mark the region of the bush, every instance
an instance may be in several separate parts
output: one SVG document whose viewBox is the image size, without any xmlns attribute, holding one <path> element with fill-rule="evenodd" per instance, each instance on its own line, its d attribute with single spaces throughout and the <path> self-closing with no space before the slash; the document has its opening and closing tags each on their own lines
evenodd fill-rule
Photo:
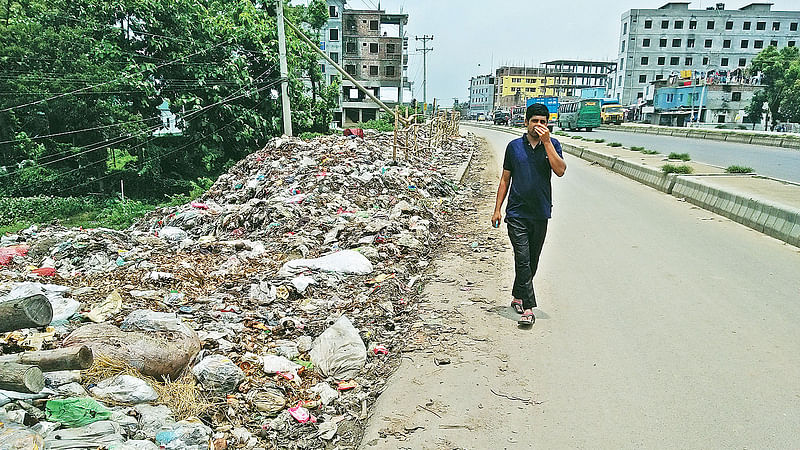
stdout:
<svg viewBox="0 0 800 450">
<path fill-rule="evenodd" d="M 629 148 L 631 149 L 629 150 L 633 151 L 640 152 L 645 150 L 645 147 L 637 146 L 633 146 Z"/>
<path fill-rule="evenodd" d="M 660 153 L 657 151 L 644 149 L 640 152 L 646 155 L 654 155 Z"/>
<path fill-rule="evenodd" d="M 622 144 L 618 142 L 612 142 L 606 145 L 613 147 L 622 147 Z"/>
<path fill-rule="evenodd" d="M 605 139 L 601 139 L 603 138 L 599 139 L 595 139 L 594 142 L 597 143 L 604 143 L 605 141 Z"/>
<path fill-rule="evenodd" d="M 122 200 L 109 200 L 106 205 L 96 216 L 94 220 L 90 221 L 90 225 L 115 229 L 125 229 L 149 212 L 157 208 L 157 205 L 148 204 L 140 201 L 132 200 L 120 201 Z"/>
<path fill-rule="evenodd" d="M 690 174 L 694 172 L 691 166 L 685 165 L 677 165 L 667 164 L 661 167 L 662 173 L 668 174 L 672 173 L 683 174 Z"/>
<path fill-rule="evenodd" d="M 668 155 L 668 159 L 687 161 L 690 161 L 691 159 L 690 155 L 687 153 L 680 153 L 672 152 Z"/>
<path fill-rule="evenodd" d="M 375 119 L 362 123 L 360 123 L 356 126 L 359 128 L 368 129 L 373 129 L 384 132 L 389 132 L 394 130 L 394 122 L 384 119 Z"/>
<path fill-rule="evenodd" d="M 734 165 L 729 166 L 725 169 L 726 173 L 754 173 L 754 169 L 750 167 L 746 166 Z"/>
<path fill-rule="evenodd" d="M 6 197 L 0 198 L 0 226 L 7 226 L 18 223 L 39 223 L 48 222 L 54 219 L 72 216 L 98 209 L 102 205 L 101 201 L 85 197 L 58 197 L 40 196 L 38 197 Z"/>
<path fill-rule="evenodd" d="M 324 135 L 324 133 L 314 132 L 304 132 L 299 135 L 299 138 L 305 140 L 310 140 Z"/>
</svg>

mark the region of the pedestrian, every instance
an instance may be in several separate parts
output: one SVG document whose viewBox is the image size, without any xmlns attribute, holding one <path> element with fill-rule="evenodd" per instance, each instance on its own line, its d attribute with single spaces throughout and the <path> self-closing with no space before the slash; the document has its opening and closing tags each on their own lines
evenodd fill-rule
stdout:
<svg viewBox="0 0 800 450">
<path fill-rule="evenodd" d="M 552 209 L 551 173 L 560 177 L 564 175 L 566 168 L 559 141 L 551 137 L 548 127 L 549 111 L 544 104 L 532 104 L 526 109 L 525 124 L 527 131 L 523 136 L 510 142 L 506 148 L 502 174 L 497 193 L 495 209 L 491 221 L 495 228 L 499 227 L 501 219 L 501 206 L 508 195 L 505 220 L 514 254 L 515 276 L 512 292 L 513 299 L 511 305 L 521 316 L 517 324 L 531 326 L 535 320 L 532 308 L 537 306 L 532 279 L 536 273 Z"/>
</svg>

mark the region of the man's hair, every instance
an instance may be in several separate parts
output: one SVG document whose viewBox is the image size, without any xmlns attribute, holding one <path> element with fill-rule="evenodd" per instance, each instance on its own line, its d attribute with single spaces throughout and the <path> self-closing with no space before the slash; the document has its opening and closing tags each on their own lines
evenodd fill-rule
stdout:
<svg viewBox="0 0 800 450">
<path fill-rule="evenodd" d="M 550 116 L 549 110 L 544 104 L 538 103 L 534 103 L 527 107 L 526 112 L 525 120 L 528 121 L 531 117 L 536 116 L 543 116 L 549 119 L 549 114 Z"/>
</svg>

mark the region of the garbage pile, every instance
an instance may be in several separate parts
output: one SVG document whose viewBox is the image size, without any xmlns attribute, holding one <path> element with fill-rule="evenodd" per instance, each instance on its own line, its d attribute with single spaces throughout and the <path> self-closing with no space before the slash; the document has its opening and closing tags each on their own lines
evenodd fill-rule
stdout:
<svg viewBox="0 0 800 450">
<path fill-rule="evenodd" d="M 412 155 L 411 161 L 392 161 L 392 134 L 368 132 L 366 139 L 325 136 L 308 141 L 278 137 L 228 170 L 203 196 L 188 204 L 154 211 L 126 231 L 67 229 L 56 226 L 28 229 L 0 240 L 0 312 L 16 311 L 14 319 L 0 319 L 0 448 L 220 449 L 233 448 L 331 448 L 358 445 L 369 410 L 414 334 L 415 299 L 438 248 L 445 244 L 451 216 L 470 202 L 469 193 L 452 181 L 452 175 L 477 146 L 473 138 L 452 137 L 432 155 Z"/>
</svg>

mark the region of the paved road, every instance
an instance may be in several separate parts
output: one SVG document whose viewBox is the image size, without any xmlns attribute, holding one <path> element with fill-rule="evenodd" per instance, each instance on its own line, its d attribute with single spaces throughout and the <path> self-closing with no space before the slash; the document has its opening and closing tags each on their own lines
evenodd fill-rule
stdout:
<svg viewBox="0 0 800 450">
<path fill-rule="evenodd" d="M 434 367 L 428 354 L 417 355 L 403 365 L 379 400 L 376 419 L 362 448 L 716 448 L 800 448 L 800 326 L 800 251 L 793 247 L 568 155 L 566 177 L 554 180 L 554 213 L 536 280 L 538 320 L 532 331 L 519 331 L 504 311 L 512 275 L 510 251 L 506 248 L 493 256 L 440 263 L 452 272 L 438 277 L 478 281 L 468 294 L 443 284 L 431 299 L 436 306 L 457 308 L 458 329 L 469 337 L 451 367 Z M 498 173 L 503 151 L 512 135 L 484 129 L 468 128 L 489 141 L 496 156 L 489 169 Z M 489 194 L 476 212 L 475 225 L 481 234 L 505 241 L 505 232 L 487 227 L 492 200 Z M 404 430 L 414 430 L 403 443 L 378 436 L 379 427 L 394 421 Z M 540 404 L 526 405 L 493 392 L 531 398 Z"/>
<path fill-rule="evenodd" d="M 589 133 L 585 132 L 569 132 L 570 134 L 599 139 L 604 139 L 608 142 L 619 142 L 626 146 L 641 146 L 667 154 L 674 151 L 680 153 L 689 153 L 694 161 L 725 167 L 732 165 L 744 165 L 754 168 L 759 174 L 796 182 L 800 182 L 800 150 L 790 149 L 698 139 L 651 135 L 627 132 L 602 130 L 595 130 Z"/>
</svg>

